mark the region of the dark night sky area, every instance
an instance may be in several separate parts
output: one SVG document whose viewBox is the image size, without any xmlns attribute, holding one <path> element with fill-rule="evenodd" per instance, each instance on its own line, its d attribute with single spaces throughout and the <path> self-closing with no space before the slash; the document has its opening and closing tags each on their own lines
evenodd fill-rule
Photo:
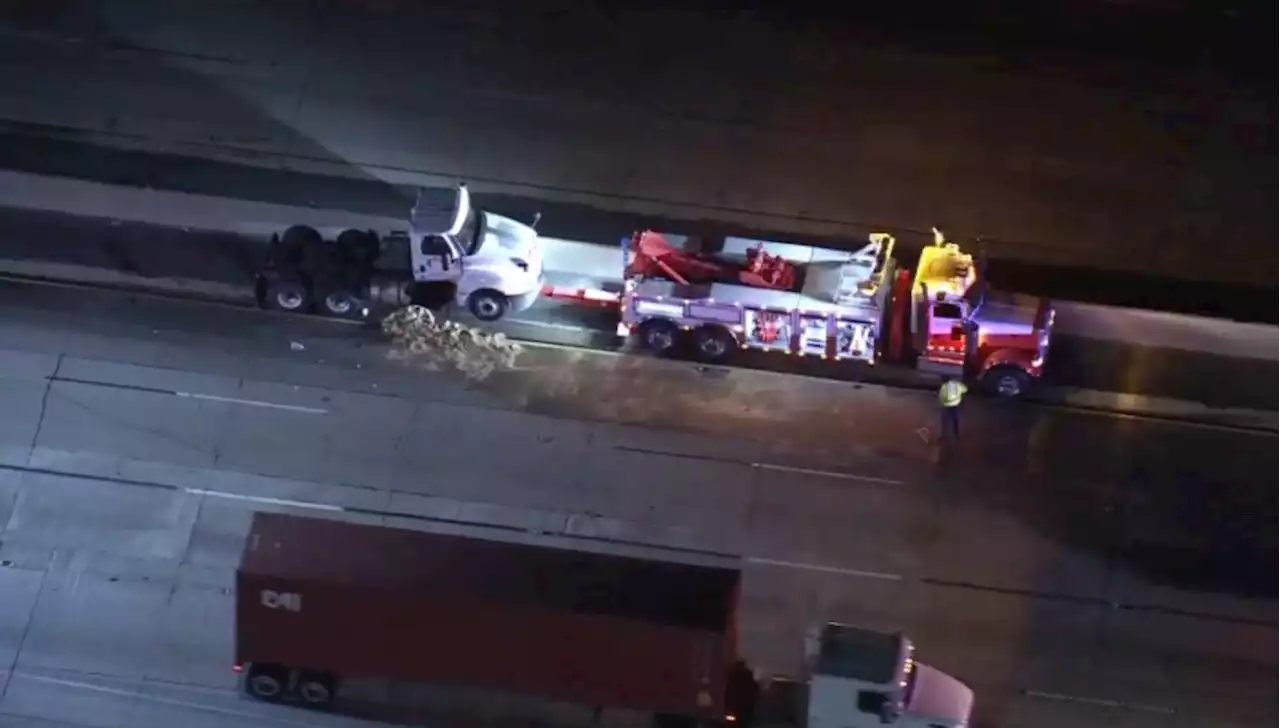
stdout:
<svg viewBox="0 0 1280 728">
<path fill-rule="evenodd" d="M 816 33 L 838 41 L 871 45 L 884 44 L 920 50 L 1002 60 L 1014 65 L 1119 71 L 1136 82 L 1159 83 L 1171 77 L 1206 71 L 1230 86 L 1244 85 L 1276 93 L 1277 5 L 1256 0 L 974 0 L 943 2 L 936 0 L 896 0 L 892 2 L 804 3 L 762 0 L 662 0 L 658 3 L 633 0 L 602 0 L 586 3 L 607 14 L 624 15 L 644 7 L 701 8 L 700 14 L 738 21 L 761 22 L 807 34 Z"/>
</svg>

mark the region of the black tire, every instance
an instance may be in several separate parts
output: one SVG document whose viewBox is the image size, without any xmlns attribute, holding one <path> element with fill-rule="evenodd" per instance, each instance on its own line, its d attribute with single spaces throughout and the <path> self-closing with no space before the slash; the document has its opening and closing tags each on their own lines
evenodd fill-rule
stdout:
<svg viewBox="0 0 1280 728">
<path fill-rule="evenodd" d="M 1016 399 L 1024 396 L 1030 386 L 1031 378 L 1024 370 L 1012 365 L 1001 365 L 992 368 L 983 374 L 981 382 L 984 391 L 994 397 L 1004 399 Z"/>
<path fill-rule="evenodd" d="M 252 664 L 245 673 L 243 687 L 246 694 L 258 700 L 271 703 L 278 702 L 285 697 L 288 683 L 288 670 L 280 666 Z"/>
<path fill-rule="evenodd" d="M 508 297 L 498 292 L 490 289 L 484 289 L 472 293 L 468 299 L 468 308 L 472 315 L 481 321 L 490 322 L 497 321 L 504 317 L 509 307 Z"/>
<path fill-rule="evenodd" d="M 280 240 L 280 251 L 284 264 L 295 269 L 311 269 L 314 263 L 323 257 L 324 239 L 318 231 L 311 227 L 303 225 L 295 225 L 286 230 Z"/>
<path fill-rule="evenodd" d="M 379 256 L 380 252 L 380 244 L 378 238 L 374 232 L 349 229 L 340 233 L 336 241 L 339 258 L 344 266 L 362 270 L 372 265 Z"/>
<path fill-rule="evenodd" d="M 277 280 L 268 283 L 264 303 L 267 309 L 295 313 L 305 312 L 310 304 L 310 293 L 305 285 L 300 281 L 288 281 Z"/>
<path fill-rule="evenodd" d="M 336 682 L 333 677 L 322 673 L 302 673 L 299 677 L 296 692 L 298 699 L 308 707 L 319 710 L 324 710 L 330 708 L 334 701 L 336 690 Z"/>
<path fill-rule="evenodd" d="M 739 348 L 739 343 L 728 330 L 720 326 L 709 325 L 698 328 L 692 333 L 693 354 L 700 361 L 707 363 L 722 363 L 728 360 L 735 349 Z"/>
<path fill-rule="evenodd" d="M 331 291 L 319 298 L 317 304 L 320 312 L 326 316 L 334 318 L 355 319 L 361 318 L 364 307 L 361 301 L 346 290 Z"/>
<path fill-rule="evenodd" d="M 678 352 L 683 338 L 681 329 L 670 321 L 658 319 L 651 319 L 641 324 L 637 331 L 639 343 L 646 349 L 658 356 L 673 356 Z"/>
</svg>

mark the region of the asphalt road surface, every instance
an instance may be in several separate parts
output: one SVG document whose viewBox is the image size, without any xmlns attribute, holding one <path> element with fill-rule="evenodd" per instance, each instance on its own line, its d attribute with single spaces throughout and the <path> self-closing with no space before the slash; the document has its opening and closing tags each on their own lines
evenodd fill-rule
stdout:
<svg viewBox="0 0 1280 728">
<path fill-rule="evenodd" d="M 1275 166 L 1274 119 L 1265 98 L 1236 93 L 1204 76 L 1171 78 L 1156 92 L 1115 79 L 1079 79 L 1059 70 L 1031 73 L 1027 67 L 824 41 L 724 18 L 705 22 L 661 12 L 622 13 L 611 21 L 576 3 L 551 12 L 519 12 L 506 3 L 324 3 L 222 4 L 195 11 L 158 2 L 119 4 L 65 0 L 53 3 L 22 3 L 0 15 L 0 96 L 5 128 L 16 133 L 395 183 L 458 177 L 501 184 L 537 197 L 589 198 L 612 210 L 643 204 L 653 211 L 785 229 L 795 234 L 862 234 L 870 227 L 923 232 L 933 225 L 1037 258 L 1191 278 L 1274 284 L 1270 175 Z M 1225 240 L 1243 255 L 1209 254 Z M 655 39 L 679 52 L 654 53 Z"/>
<path fill-rule="evenodd" d="M 1061 302 L 1052 350 L 1045 376 L 1048 384 L 1066 391 L 1065 400 L 1084 405 L 1128 408 L 1114 395 L 1079 395 L 1079 390 L 1193 402 L 1212 410 L 1274 411 L 1277 398 L 1276 327 L 1117 309 Z M 63 276 L 76 277 L 80 268 L 123 273 L 143 281 L 183 280 L 196 282 L 224 296 L 244 298 L 265 248 L 262 236 L 186 229 L 0 207 L 0 258 L 27 264 L 59 266 Z M 599 310 L 547 300 L 519 316 L 516 332 L 523 338 L 611 349 L 616 348 L 615 321 Z M 118 210 L 121 216 L 152 219 L 155 212 L 173 213 L 181 203 L 197 209 L 190 200 L 207 199 L 22 176 L 33 188 L 38 180 L 63 191 L 47 204 L 63 208 Z M 599 286 L 603 276 L 617 276 L 621 254 L 597 237 L 583 236 L 589 243 L 547 241 L 549 277 Z M 869 381 L 892 381 L 893 368 L 831 365 L 806 358 L 744 357 L 746 364 L 818 376 Z M 250 204 L 223 200 L 228 213 L 241 220 L 259 214 Z M 614 241 L 631 229 L 625 216 L 614 216 Z M 138 196 L 157 199 L 153 210 L 135 209 L 130 200 Z M 102 191 L 101 205 L 89 203 L 80 188 Z M 189 219 L 193 226 L 209 216 L 203 208 Z M 283 216 L 298 208 L 271 207 Z M 335 222 L 343 217 L 326 212 Z"/>
<path fill-rule="evenodd" d="M 822 421 L 793 422 L 796 411 L 774 406 L 766 424 L 714 397 L 678 403 L 685 430 L 639 427 L 644 422 L 670 424 L 664 364 L 639 360 L 624 373 L 634 391 L 611 418 L 600 417 L 602 389 L 532 386 L 549 369 L 582 381 L 609 368 L 550 350 L 531 354 L 523 371 L 470 387 L 394 360 L 358 327 L 109 294 L 0 286 L 0 524 L 0 722 L 17 726 L 350 725 L 350 720 L 278 710 L 237 699 L 230 669 L 230 577 L 252 509 L 292 508 L 315 515 L 623 550 L 688 559 L 670 547 L 728 552 L 747 559 L 743 644 L 749 656 L 771 671 L 795 670 L 806 624 L 832 619 L 910 631 L 920 642 L 920 659 L 961 676 L 979 691 L 979 726 L 1258 726 L 1275 724 L 1275 439 L 1058 414 L 1044 415 L 1046 432 L 1067 433 L 1040 457 L 1002 469 L 977 454 L 1001 436 L 978 424 L 971 447 L 935 464 L 927 451 L 890 448 L 903 418 L 928 413 L 927 401 L 866 388 L 841 394 L 862 410 L 841 434 Z M 1197 478 L 1129 480 L 1083 474 L 1134 458 L 1219 474 L 1208 489 Z M 414 722 L 433 704 L 417 692 L 397 691 L 361 708 L 398 722 Z M 1207 585 L 1200 575 L 1151 570 L 1153 556 L 1172 567 L 1217 560 L 1218 584 Z M 1252 560 L 1260 593 L 1243 596 L 1222 565 Z M 774 377 L 775 402 L 819 397 L 787 377 Z M 1236 535 L 1206 534 L 1196 517 L 1209 512 Z M 755 438 L 792 430 L 790 448 Z M 732 387 L 759 390 L 769 385 L 738 377 Z"/>
</svg>

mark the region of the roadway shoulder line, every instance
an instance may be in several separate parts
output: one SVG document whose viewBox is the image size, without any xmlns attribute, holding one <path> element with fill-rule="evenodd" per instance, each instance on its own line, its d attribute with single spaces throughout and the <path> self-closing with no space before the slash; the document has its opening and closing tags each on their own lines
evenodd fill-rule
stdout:
<svg viewBox="0 0 1280 728">
<path fill-rule="evenodd" d="M 756 462 L 749 465 L 754 469 L 836 479 L 875 483 L 890 485 L 905 485 L 904 481 L 894 479 L 859 475 L 841 472 L 811 469 Z"/>
<path fill-rule="evenodd" d="M 840 567 L 789 561 L 760 557 L 748 557 L 744 560 L 749 564 L 823 573 L 848 577 L 867 578 L 888 581 L 904 581 L 904 576 L 897 574 L 862 570 Z"/>
<path fill-rule="evenodd" d="M 345 512 L 349 509 L 340 506 L 313 502 L 274 498 L 265 496 L 255 496 L 195 488 L 183 488 L 184 492 L 193 495 L 203 496 L 265 504 L 292 507 L 330 512 Z"/>
<path fill-rule="evenodd" d="M 60 382 L 87 386 L 173 396 L 183 398 L 282 410 L 317 415 L 330 414 L 326 409 L 256 400 L 229 397 L 129 384 L 96 381 L 62 376 L 50 376 L 45 378 L 52 382 Z"/>
<path fill-rule="evenodd" d="M 162 301 L 216 307 L 230 310 L 263 312 L 251 302 L 197 295 L 185 292 L 159 290 L 154 285 L 134 284 L 128 285 L 77 281 L 18 273 L 11 271 L 0 271 L 0 280 L 21 284 L 92 291 L 123 293 Z M 1277 430 L 1264 425 L 1212 422 L 1172 413 L 1116 411 L 1032 398 L 1026 402 L 1043 407 L 1087 416 L 1157 422 L 1165 425 L 1198 429 L 1209 429 L 1256 437 L 1276 438 Z M 619 357 L 632 355 L 627 352 L 606 350 L 586 346 L 516 339 L 522 346 Z M 362 326 L 369 326 L 369 321 L 271 312 L 274 317 L 325 321 L 329 323 Z M 806 379 L 832 385 L 845 386 L 848 382 L 795 373 L 782 373 L 765 369 L 745 368 L 744 371 Z M 857 386 L 870 385 L 892 389 L 924 391 L 924 388 L 907 386 L 902 384 L 855 382 Z M 550 328 L 575 328 L 564 325 L 518 320 L 520 324 Z"/>
<path fill-rule="evenodd" d="M 1171 715 L 1176 714 L 1176 710 L 1168 707 L 1142 704 L 1107 699 L 1082 696 L 1077 696 L 1059 693 L 1031 690 L 1022 690 L 1025 696 L 1034 698 L 1064 702 L 1069 702 L 1102 707 Z"/>
<path fill-rule="evenodd" d="M 743 466 L 758 470 L 787 473 L 888 485 L 905 485 L 905 481 L 887 478 L 860 475 L 852 473 L 795 467 L 770 463 L 754 462 L 733 458 L 627 446 L 623 445 L 615 445 L 613 449 L 620 451 L 646 455 L 694 460 Z"/>
<path fill-rule="evenodd" d="M 174 395 L 183 398 L 211 401 L 257 407 L 283 410 L 308 414 L 322 415 L 330 413 L 326 409 L 276 403 L 254 400 L 236 398 L 213 395 L 175 391 Z"/>
</svg>

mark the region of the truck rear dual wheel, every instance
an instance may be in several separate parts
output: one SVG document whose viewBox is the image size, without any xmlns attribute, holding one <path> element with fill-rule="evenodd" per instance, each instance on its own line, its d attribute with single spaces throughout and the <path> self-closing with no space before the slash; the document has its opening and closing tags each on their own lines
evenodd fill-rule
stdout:
<svg viewBox="0 0 1280 728">
<path fill-rule="evenodd" d="M 324 315 L 336 318 L 360 318 L 363 307 L 358 299 L 350 293 L 345 291 L 334 291 L 326 294 L 319 302 L 319 307 Z"/>
<path fill-rule="evenodd" d="M 739 344 L 732 334 L 725 327 L 711 325 L 699 327 L 688 334 L 673 322 L 661 319 L 652 319 L 641 324 L 638 330 L 640 344 L 658 356 L 671 357 L 678 355 L 686 344 L 690 346 L 693 357 L 705 363 L 720 363 L 726 361 Z"/>
<path fill-rule="evenodd" d="M 1024 395 L 1029 388 L 1031 380 L 1029 375 L 1023 370 L 1015 366 L 1007 365 L 1000 365 L 992 368 L 982 375 L 981 382 L 983 389 L 989 394 L 995 397 L 1005 399 L 1015 399 Z"/>
<path fill-rule="evenodd" d="M 310 302 L 310 293 L 305 285 L 299 281 L 275 281 L 268 284 L 264 303 L 269 309 L 287 312 L 298 313 L 305 312 Z"/>
</svg>

